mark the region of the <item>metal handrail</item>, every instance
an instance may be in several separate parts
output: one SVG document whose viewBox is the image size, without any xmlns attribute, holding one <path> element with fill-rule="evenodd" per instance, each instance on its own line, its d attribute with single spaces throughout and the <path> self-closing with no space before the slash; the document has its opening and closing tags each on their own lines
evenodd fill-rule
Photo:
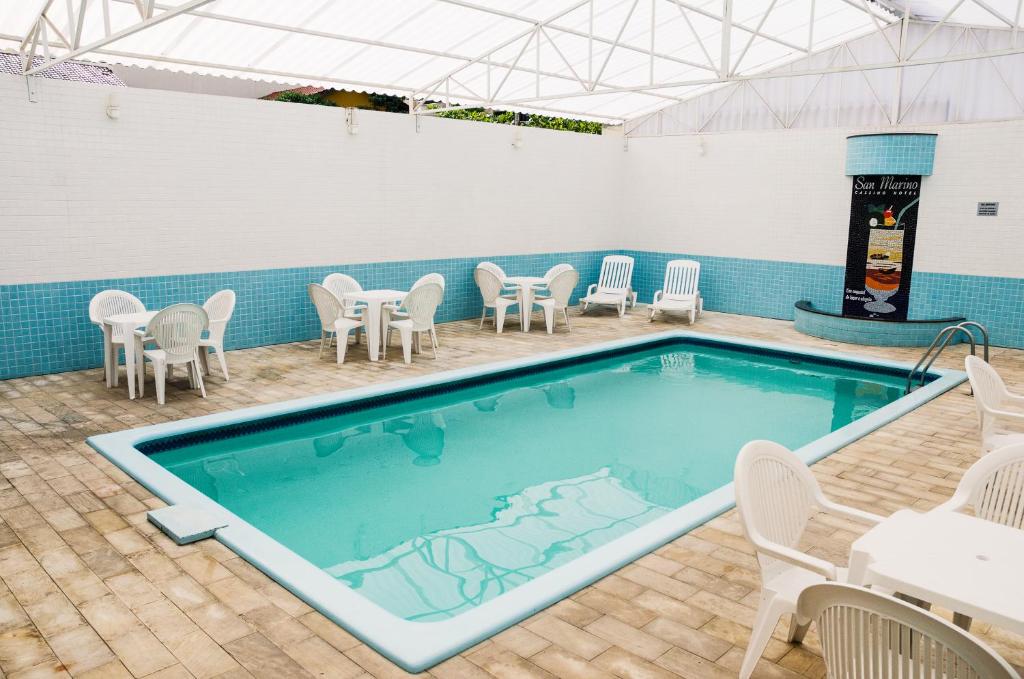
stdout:
<svg viewBox="0 0 1024 679">
<path fill-rule="evenodd" d="M 913 381 L 916 374 L 920 371 L 920 386 L 924 386 L 927 373 L 944 349 L 951 343 L 953 338 L 959 333 L 966 335 L 971 346 L 971 355 L 976 355 L 976 339 L 972 328 L 976 328 L 980 331 L 983 342 L 983 358 L 988 363 L 990 347 L 988 330 L 981 324 L 974 321 L 965 321 L 955 325 L 947 326 L 940 331 L 908 375 L 905 393 L 910 393 L 913 388 Z"/>
</svg>

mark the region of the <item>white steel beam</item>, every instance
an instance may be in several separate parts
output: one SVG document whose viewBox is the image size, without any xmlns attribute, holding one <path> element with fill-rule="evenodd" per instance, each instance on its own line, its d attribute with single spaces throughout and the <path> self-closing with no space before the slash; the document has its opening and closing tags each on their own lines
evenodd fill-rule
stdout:
<svg viewBox="0 0 1024 679">
<path fill-rule="evenodd" d="M 721 49 L 719 67 L 719 80 L 726 79 L 731 73 L 730 61 L 731 49 L 732 20 L 733 0 L 723 0 L 723 15 L 721 19 Z"/>
<path fill-rule="evenodd" d="M 144 30 L 150 27 L 184 14 L 203 5 L 208 4 L 215 0 L 190 0 L 175 8 L 169 10 L 104 37 L 89 44 L 69 51 L 37 67 L 31 68 L 24 75 L 35 75 L 53 66 L 87 53 L 95 51 L 111 43 Z"/>
</svg>

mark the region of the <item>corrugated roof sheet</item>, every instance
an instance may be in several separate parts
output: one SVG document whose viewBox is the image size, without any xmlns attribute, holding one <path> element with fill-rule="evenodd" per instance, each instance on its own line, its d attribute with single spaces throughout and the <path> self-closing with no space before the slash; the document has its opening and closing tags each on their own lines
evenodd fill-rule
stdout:
<svg viewBox="0 0 1024 679">
<path fill-rule="evenodd" d="M 58 64 L 40 74 L 45 77 L 54 79 L 102 84 L 114 86 L 127 86 L 110 68 L 101 65 L 76 61 L 68 61 Z M 22 59 L 20 55 L 11 53 L 0 52 L 0 73 L 15 75 L 22 75 Z M 44 63 L 44 57 L 34 57 L 32 66 L 38 66 Z"/>
<path fill-rule="evenodd" d="M 874 0 L 732 0 L 732 30 L 723 31 L 723 0 L 287 0 L 215 0 L 89 51 L 87 59 L 195 73 L 235 76 L 268 81 L 437 99 L 468 105 L 483 105 L 609 121 L 637 117 L 700 91 L 723 70 L 738 76 L 756 73 L 871 31 L 897 17 Z M 107 23 L 114 34 L 141 21 L 135 0 L 87 3 L 79 45 L 105 39 Z M 0 3 L 0 47 L 16 47 L 32 28 L 39 1 Z M 46 12 L 53 26 L 69 37 L 80 22 L 74 13 L 81 3 L 52 2 Z M 186 0 L 156 0 L 156 18 L 189 4 Z M 51 51 L 61 53 L 61 38 L 48 29 Z"/>
</svg>

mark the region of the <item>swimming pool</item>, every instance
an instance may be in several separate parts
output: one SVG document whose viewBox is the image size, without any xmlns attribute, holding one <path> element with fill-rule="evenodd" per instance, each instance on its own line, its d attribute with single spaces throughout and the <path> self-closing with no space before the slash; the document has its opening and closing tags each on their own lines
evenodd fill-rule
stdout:
<svg viewBox="0 0 1024 679">
<path fill-rule="evenodd" d="M 419 671 L 527 616 L 732 506 L 731 469 L 740 446 L 754 438 L 770 438 L 794 449 L 807 462 L 814 461 L 963 381 L 962 372 L 932 371 L 928 385 L 903 397 L 907 366 L 683 332 L 674 332 L 334 394 L 94 437 L 89 443 L 168 503 L 188 503 L 218 514 L 226 525 L 217 538 L 407 670 Z"/>
</svg>

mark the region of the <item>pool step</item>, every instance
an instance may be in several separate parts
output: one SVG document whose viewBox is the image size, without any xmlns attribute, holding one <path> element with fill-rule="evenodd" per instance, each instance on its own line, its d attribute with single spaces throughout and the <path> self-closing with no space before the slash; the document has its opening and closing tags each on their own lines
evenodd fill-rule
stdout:
<svg viewBox="0 0 1024 679">
<path fill-rule="evenodd" d="M 173 540 L 177 545 L 184 545 L 213 536 L 216 530 L 228 526 L 225 522 L 218 517 L 197 507 L 188 505 L 174 505 L 147 512 L 147 519 L 159 528 Z"/>
</svg>

